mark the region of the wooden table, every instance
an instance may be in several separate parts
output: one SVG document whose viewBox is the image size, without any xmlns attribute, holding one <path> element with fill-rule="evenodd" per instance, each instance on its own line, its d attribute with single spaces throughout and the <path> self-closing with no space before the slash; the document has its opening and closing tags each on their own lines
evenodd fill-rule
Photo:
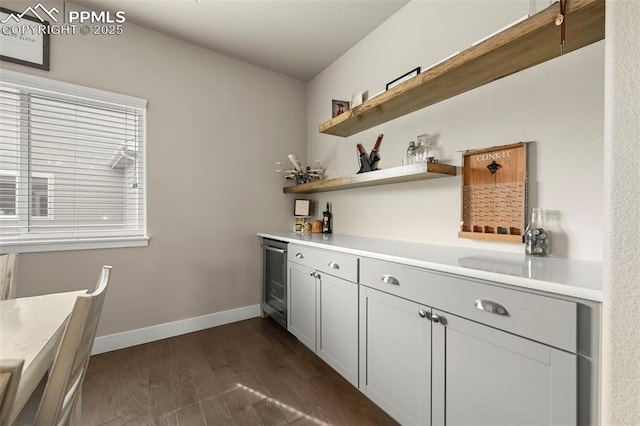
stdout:
<svg viewBox="0 0 640 426">
<path fill-rule="evenodd" d="M 71 312 L 78 295 L 85 294 L 87 291 L 74 291 L 63 293 L 59 293 L 0 301 L 0 358 L 24 359 L 24 365 L 13 409 L 10 418 L 10 423 L 14 421 L 53 362 L 68 317 Z"/>
</svg>

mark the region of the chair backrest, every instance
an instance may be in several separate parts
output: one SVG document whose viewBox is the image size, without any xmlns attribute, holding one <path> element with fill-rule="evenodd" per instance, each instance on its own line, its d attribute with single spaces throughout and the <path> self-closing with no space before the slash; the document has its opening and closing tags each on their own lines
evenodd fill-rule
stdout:
<svg viewBox="0 0 640 426">
<path fill-rule="evenodd" d="M 6 359 L 2 359 L 0 362 L 0 426 L 9 426 L 10 416 L 12 409 L 21 375 L 24 360 Z"/>
<path fill-rule="evenodd" d="M 73 412 L 81 392 L 82 385 L 89 360 L 110 277 L 111 266 L 104 266 L 100 274 L 96 288 L 93 293 L 78 296 L 69 318 L 41 400 L 35 422 L 35 426 L 68 425 L 74 413 Z"/>
<path fill-rule="evenodd" d="M 15 297 L 15 285 L 16 275 L 17 253 L 8 253 L 6 254 L 0 254 L 0 300 L 10 299 Z"/>
</svg>

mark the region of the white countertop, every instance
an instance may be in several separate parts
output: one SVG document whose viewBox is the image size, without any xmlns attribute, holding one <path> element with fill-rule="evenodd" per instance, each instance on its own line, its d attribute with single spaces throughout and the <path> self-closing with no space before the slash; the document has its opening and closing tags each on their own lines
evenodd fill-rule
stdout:
<svg viewBox="0 0 640 426">
<path fill-rule="evenodd" d="M 528 257 L 523 254 L 511 253 L 461 247 L 424 244 L 335 234 L 331 235 L 287 232 L 259 232 L 258 236 L 278 240 L 383 260 L 480 279 L 599 302 L 603 300 L 603 284 L 602 263 L 598 262 L 549 257 L 542 258 Z"/>
</svg>

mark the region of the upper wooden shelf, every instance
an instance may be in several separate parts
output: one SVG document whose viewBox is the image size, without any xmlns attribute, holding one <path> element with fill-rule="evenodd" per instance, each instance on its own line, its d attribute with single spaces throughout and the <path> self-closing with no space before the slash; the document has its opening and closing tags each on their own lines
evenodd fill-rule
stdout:
<svg viewBox="0 0 640 426">
<path fill-rule="evenodd" d="M 554 24 L 560 9 L 559 3 L 555 3 L 542 11 L 438 64 L 407 81 L 320 125 L 318 130 L 322 133 L 346 137 L 452 97 L 530 67 L 560 56 L 560 27 Z M 603 39 L 605 35 L 605 0 L 566 0 L 565 24 L 566 28 L 565 53 L 578 49 Z"/>
<path fill-rule="evenodd" d="M 373 171 L 346 177 L 342 177 L 311 182 L 303 184 L 295 185 L 283 188 L 283 193 L 312 193 L 355 188 L 421 180 L 452 176 L 456 175 L 457 170 L 456 166 L 433 162 L 431 163 L 419 163 Z"/>
</svg>

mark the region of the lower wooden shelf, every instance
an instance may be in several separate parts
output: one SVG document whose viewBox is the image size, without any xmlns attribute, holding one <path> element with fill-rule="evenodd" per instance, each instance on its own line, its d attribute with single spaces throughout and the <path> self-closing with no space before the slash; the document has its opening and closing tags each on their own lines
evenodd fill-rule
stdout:
<svg viewBox="0 0 640 426">
<path fill-rule="evenodd" d="M 430 163 L 420 163 L 390 168 L 344 177 L 323 180 L 285 187 L 283 189 L 283 193 L 300 193 L 305 194 L 363 187 L 398 183 L 454 176 L 458 173 L 456 166 L 433 162 Z"/>
</svg>

